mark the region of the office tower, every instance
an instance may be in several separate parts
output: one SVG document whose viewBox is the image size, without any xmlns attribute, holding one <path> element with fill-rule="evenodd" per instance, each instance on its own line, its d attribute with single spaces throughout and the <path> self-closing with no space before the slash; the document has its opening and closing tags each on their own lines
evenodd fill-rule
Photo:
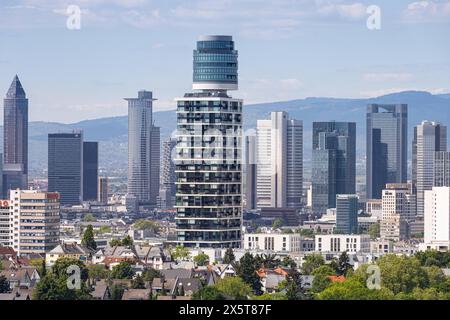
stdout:
<svg viewBox="0 0 450 320">
<path fill-rule="evenodd" d="M 303 125 L 302 121 L 289 118 L 288 113 L 284 112 L 272 112 L 270 120 L 257 120 L 257 206 L 262 207 L 283 208 L 287 207 L 294 208 L 300 208 L 303 189 Z"/>
<path fill-rule="evenodd" d="M 247 135 L 245 138 L 245 158 L 246 180 L 245 190 L 246 200 L 246 209 L 249 210 L 256 209 L 257 205 L 257 194 L 256 190 L 257 180 L 257 171 L 256 148 L 256 135 Z"/>
<path fill-rule="evenodd" d="M 174 150 L 177 144 L 176 139 L 170 138 L 164 141 L 162 147 L 161 170 L 160 192 L 159 197 L 160 195 L 161 208 L 165 209 L 174 207 L 175 203 L 176 186 L 175 183 L 176 182 L 175 165 L 173 160 Z"/>
<path fill-rule="evenodd" d="M 413 191 L 416 195 L 417 199 L 417 215 L 423 218 L 424 210 L 424 191 L 429 190 L 433 187 L 434 177 L 434 161 L 436 152 L 447 151 L 447 127 L 435 122 L 427 121 L 423 121 L 422 123 L 414 128 L 412 163 L 412 171 Z"/>
<path fill-rule="evenodd" d="M 315 214 L 324 214 L 328 208 L 336 208 L 336 195 L 341 194 L 356 194 L 356 123 L 342 122 L 313 122 L 313 129 L 312 179 L 312 209 Z"/>
<path fill-rule="evenodd" d="M 98 142 L 84 142 L 83 145 L 83 201 L 97 201 L 98 181 Z"/>
<path fill-rule="evenodd" d="M 62 206 L 69 205 L 77 205 L 81 203 L 83 198 L 83 133 L 81 131 L 70 133 L 56 133 L 48 135 L 48 192 L 58 192 L 60 195 L 60 202 Z"/>
<path fill-rule="evenodd" d="M 441 151 L 439 152 L 435 152 L 434 163 L 433 186 L 440 187 L 446 186 L 450 187 L 450 152 L 446 151 Z"/>
<path fill-rule="evenodd" d="M 433 245 L 434 249 L 443 250 L 448 250 L 450 245 L 450 187 L 433 187 L 432 190 L 426 190 L 425 193 L 424 227 L 424 241 L 427 246 Z"/>
<path fill-rule="evenodd" d="M 412 192 L 412 186 L 409 184 L 387 184 L 385 189 L 382 192 L 382 217 L 380 225 L 380 235 L 382 239 L 395 241 L 406 240 L 409 236 L 408 226 L 410 222 L 414 220 L 416 215 L 416 200 L 415 196 Z"/>
<path fill-rule="evenodd" d="M 407 112 L 408 108 L 407 104 L 388 105 L 370 104 L 367 110 L 367 150 L 366 171 L 367 199 L 380 199 L 382 195 L 382 191 L 387 183 L 405 183 L 407 180 L 407 139 L 408 135 L 407 122 Z"/>
<path fill-rule="evenodd" d="M 356 234 L 358 231 L 358 195 L 352 195 L 340 194 L 336 196 L 336 228 L 334 232 L 344 234 Z"/>
<path fill-rule="evenodd" d="M 161 148 L 160 127 L 152 126 L 151 131 L 151 150 L 150 173 L 150 200 L 149 202 L 150 206 L 155 207 L 157 206 L 157 199 L 159 195 L 160 185 L 160 174 Z"/>
<path fill-rule="evenodd" d="M 156 204 L 156 198 L 153 200 L 153 190 L 151 186 L 152 181 L 152 151 L 156 148 L 152 147 L 155 141 L 152 137 L 152 105 L 154 100 L 151 91 L 138 91 L 138 98 L 129 98 L 125 99 L 128 103 L 128 194 L 135 196 L 139 204 L 151 206 Z"/>
<path fill-rule="evenodd" d="M 100 203 L 105 205 L 108 204 L 109 183 L 108 178 L 109 177 L 99 177 L 98 180 L 98 190 L 97 201 Z"/>
<path fill-rule="evenodd" d="M 6 247 L 11 246 L 12 242 L 12 235 L 10 235 L 10 223 L 11 225 L 10 216 L 10 211 L 9 200 L 0 200 L 0 246 L 4 246 Z"/>
<path fill-rule="evenodd" d="M 59 231 L 60 227 L 60 209 L 59 194 L 55 192 L 43 192 L 35 190 L 17 190 L 11 190 L 10 197 L 10 218 L 12 218 L 11 229 L 13 249 L 20 255 L 33 253 L 44 254 L 54 248 L 59 244 L 60 235 Z"/>
<path fill-rule="evenodd" d="M 4 183 L 3 181 L 4 192 L 7 193 L 7 190 L 19 188 L 23 189 L 27 189 L 28 161 L 28 100 L 25 92 L 17 75 L 16 75 L 12 82 L 4 100 L 4 112 L 3 135 L 4 146 L 3 149 L 3 163 L 4 161 L 3 173 Z"/>
<path fill-rule="evenodd" d="M 242 100 L 232 98 L 226 91 L 238 89 L 237 68 L 238 55 L 231 36 L 201 36 L 194 54 L 193 90 L 201 90 L 193 93 L 186 93 L 183 98 L 177 99 L 177 138 L 176 159 L 177 191 L 176 198 L 177 214 L 176 221 L 177 243 L 191 247 L 205 247 L 220 248 L 241 246 L 242 203 L 241 151 L 242 139 Z"/>
</svg>

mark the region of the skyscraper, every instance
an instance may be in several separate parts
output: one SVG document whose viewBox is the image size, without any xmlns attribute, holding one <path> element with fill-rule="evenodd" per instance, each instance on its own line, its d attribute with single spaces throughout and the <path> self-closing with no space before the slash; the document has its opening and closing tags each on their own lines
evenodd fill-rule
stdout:
<svg viewBox="0 0 450 320">
<path fill-rule="evenodd" d="M 153 127 L 152 118 L 152 105 L 154 100 L 151 91 L 138 91 L 138 98 L 129 98 L 125 99 L 128 103 L 128 194 L 134 196 L 141 205 L 156 206 L 156 194 L 151 184 L 156 180 L 152 178 L 152 168 L 156 168 L 153 162 L 157 159 L 152 153 L 155 149 L 156 138 L 152 138 Z M 154 134 L 159 134 L 159 130 L 155 129 Z M 159 167 L 159 152 L 157 161 Z M 158 173 L 158 182 L 159 180 L 159 171 Z M 159 189 L 159 181 L 158 183 L 158 191 Z"/>
<path fill-rule="evenodd" d="M 161 149 L 160 127 L 157 127 L 153 125 L 151 129 L 151 153 L 150 184 L 150 200 L 149 204 L 153 207 L 156 207 L 157 203 L 157 199 L 159 195 L 160 183 Z"/>
<path fill-rule="evenodd" d="M 336 196 L 336 232 L 346 234 L 356 234 L 358 231 L 358 195 L 350 195 L 340 194 Z"/>
<path fill-rule="evenodd" d="M 23 189 L 27 189 L 28 162 L 28 99 L 20 81 L 16 74 L 13 80 L 4 100 L 4 123 L 3 128 L 4 132 L 3 139 L 4 139 L 3 158 L 4 165 L 3 169 L 4 179 L 3 186 L 5 191 L 18 188 Z"/>
<path fill-rule="evenodd" d="M 447 151 L 447 127 L 435 122 L 427 121 L 423 121 L 422 123 L 414 128 L 414 134 L 412 150 L 413 150 L 412 159 L 412 173 L 413 191 L 416 195 L 417 199 L 417 215 L 423 218 L 424 212 L 424 191 L 432 189 L 434 181 L 434 169 L 435 153 L 441 151 Z"/>
<path fill-rule="evenodd" d="M 238 82 L 237 77 L 237 53 L 231 36 L 201 36 L 194 54 L 193 89 L 200 92 L 186 93 L 183 98 L 177 98 L 177 142 L 175 162 L 176 166 L 177 186 L 176 202 L 177 212 L 176 223 L 177 243 L 191 247 L 207 247 L 220 248 L 241 246 L 242 202 L 241 152 L 242 138 L 242 100 L 233 98 L 228 95 L 227 90 L 236 90 Z"/>
<path fill-rule="evenodd" d="M 408 108 L 407 104 L 388 105 L 370 104 L 367 110 L 367 150 L 366 169 L 367 199 L 380 199 L 382 195 L 382 191 L 387 183 L 405 183 L 407 180 L 407 139 L 408 135 L 407 120 L 407 112 Z"/>
<path fill-rule="evenodd" d="M 356 160 L 356 123 L 340 122 L 313 122 L 313 129 L 312 179 L 312 208 L 314 213 L 320 214 L 324 214 L 328 208 L 336 208 L 336 195 L 341 194 L 355 194 Z"/>
<path fill-rule="evenodd" d="M 303 189 L 303 124 L 300 120 L 290 119 L 288 113 L 284 112 L 271 112 L 271 120 L 257 120 L 257 206 L 262 207 L 283 208 L 287 207 L 296 208 L 300 208 Z"/>
<path fill-rule="evenodd" d="M 97 201 L 98 181 L 98 142 L 84 142 L 83 145 L 83 201 Z"/>
<path fill-rule="evenodd" d="M 161 169 L 160 194 L 161 208 L 172 208 L 175 204 L 176 185 L 175 184 L 176 181 L 175 166 L 173 159 L 174 150 L 176 146 L 176 139 L 170 138 L 163 142 L 162 148 Z"/>
<path fill-rule="evenodd" d="M 450 187 L 450 151 L 441 151 L 439 152 L 435 152 L 433 182 L 433 186 L 439 187 L 446 186 Z"/>
<path fill-rule="evenodd" d="M 60 195 L 60 201 L 61 205 L 76 205 L 80 204 L 83 198 L 83 136 L 82 132 L 76 132 L 72 133 L 56 133 L 48 135 L 48 192 L 58 192 Z"/>
<path fill-rule="evenodd" d="M 429 249 L 436 249 L 442 251 L 447 251 L 450 247 L 450 187 L 433 187 L 432 190 L 426 190 L 425 192 L 424 229 L 424 238 L 425 246 Z"/>
<path fill-rule="evenodd" d="M 256 135 L 247 135 L 245 138 L 245 150 L 246 182 L 245 190 L 246 198 L 246 208 L 249 210 L 256 209 L 257 205 L 257 194 L 256 190 L 257 180 L 257 171 L 256 148 Z"/>
<path fill-rule="evenodd" d="M 108 177 L 99 177 L 98 180 L 98 190 L 97 201 L 102 204 L 107 204 L 108 202 L 109 184 Z"/>
</svg>

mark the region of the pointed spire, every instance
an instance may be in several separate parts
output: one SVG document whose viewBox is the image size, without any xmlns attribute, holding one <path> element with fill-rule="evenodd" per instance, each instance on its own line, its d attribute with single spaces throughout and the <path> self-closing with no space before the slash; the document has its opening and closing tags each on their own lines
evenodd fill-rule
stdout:
<svg viewBox="0 0 450 320">
<path fill-rule="evenodd" d="M 15 98 L 20 98 L 24 99 L 26 98 L 26 94 L 24 90 L 17 74 L 16 74 L 14 78 L 6 95 L 6 98 L 14 99 Z"/>
</svg>

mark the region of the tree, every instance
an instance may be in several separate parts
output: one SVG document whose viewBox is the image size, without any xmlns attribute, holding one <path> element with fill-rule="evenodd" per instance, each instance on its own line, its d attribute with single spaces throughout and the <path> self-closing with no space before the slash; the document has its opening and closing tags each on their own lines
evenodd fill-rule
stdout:
<svg viewBox="0 0 450 320">
<path fill-rule="evenodd" d="M 368 231 L 370 236 L 373 240 L 379 237 L 380 237 L 380 223 L 376 223 L 371 225 L 370 226 Z"/>
<path fill-rule="evenodd" d="M 134 272 L 131 266 L 131 263 L 127 261 L 123 261 L 118 264 L 119 265 L 114 266 L 111 273 L 111 277 L 114 279 L 132 279 L 134 275 Z"/>
<path fill-rule="evenodd" d="M 122 245 L 122 243 L 120 239 L 112 239 L 109 244 L 111 247 L 120 246 Z"/>
<path fill-rule="evenodd" d="M 128 235 L 122 239 L 121 244 L 123 246 L 132 246 L 133 244 L 133 239 Z"/>
<path fill-rule="evenodd" d="M 133 289 L 145 289 L 145 284 L 143 278 L 139 274 L 135 277 L 136 278 L 132 280 L 132 284 L 131 284 Z"/>
<path fill-rule="evenodd" d="M 90 213 L 87 214 L 83 217 L 83 221 L 86 222 L 95 222 L 96 220 L 94 216 Z"/>
<path fill-rule="evenodd" d="M 349 262 L 349 258 L 346 251 L 344 251 L 339 257 L 338 261 L 337 262 L 336 271 L 337 275 L 341 276 L 343 275 L 345 276 L 349 270 L 353 270 L 352 266 Z"/>
<path fill-rule="evenodd" d="M 314 235 L 314 231 L 310 229 L 298 229 L 298 233 L 302 236 L 307 237 L 313 237 Z"/>
<path fill-rule="evenodd" d="M 267 293 L 267 292 L 259 296 L 253 296 L 252 295 L 251 300 L 287 300 L 287 298 L 285 294 L 280 292 L 271 293 Z"/>
<path fill-rule="evenodd" d="M 144 280 L 147 282 L 153 282 L 153 279 L 156 278 L 161 278 L 162 276 L 161 272 L 160 271 L 153 268 L 149 268 L 149 269 L 144 270 L 142 275 Z"/>
<path fill-rule="evenodd" d="M 8 282 L 6 277 L 2 275 L 0 275 L 0 293 L 8 293 L 10 290 L 9 282 Z"/>
<path fill-rule="evenodd" d="M 193 300 L 225 300 L 224 296 L 223 295 L 218 289 L 216 286 L 205 286 L 193 294 L 192 297 Z"/>
<path fill-rule="evenodd" d="M 302 283 L 302 279 L 300 273 L 294 269 L 291 269 L 286 277 L 286 296 L 288 300 L 305 300 L 306 298 L 305 290 Z"/>
<path fill-rule="evenodd" d="M 124 292 L 125 290 L 124 286 L 120 284 L 115 284 L 110 287 L 111 295 L 111 299 L 114 300 L 121 300 Z"/>
<path fill-rule="evenodd" d="M 251 287 L 246 283 L 239 277 L 226 277 L 220 280 L 216 285 L 219 292 L 226 297 L 230 299 L 237 300 L 246 300 L 249 295 L 252 291 Z"/>
<path fill-rule="evenodd" d="M 67 258 L 58 258 L 52 268 L 52 273 L 57 276 L 55 277 L 62 278 L 67 278 L 70 274 L 67 273 L 68 268 L 72 266 L 76 266 L 81 269 L 80 270 L 80 277 L 82 281 L 86 281 L 89 277 L 88 270 L 82 261 L 78 260 L 79 259 Z"/>
<path fill-rule="evenodd" d="M 48 274 L 41 278 L 34 288 L 33 293 L 33 299 L 36 300 L 88 300 L 92 298 L 86 285 L 85 281 L 82 281 L 80 285 L 80 289 L 70 289 L 68 285 L 68 279 L 67 275 L 62 274 L 59 276 L 53 272 Z"/>
<path fill-rule="evenodd" d="M 110 226 L 101 226 L 99 229 L 98 234 L 112 233 L 110 232 L 112 231 Z"/>
<path fill-rule="evenodd" d="M 303 274 L 307 275 L 311 275 L 314 270 L 315 269 L 325 264 L 325 261 L 323 257 L 319 254 L 314 253 L 306 256 L 304 261 L 302 265 L 302 270 Z"/>
<path fill-rule="evenodd" d="M 189 258 L 190 254 L 190 252 L 188 248 L 180 245 L 178 245 L 175 247 L 175 251 L 174 249 L 171 254 L 173 259 L 177 260 L 177 259 L 181 260 L 185 260 Z"/>
<path fill-rule="evenodd" d="M 235 258 L 234 253 L 232 248 L 227 248 L 224 255 L 223 262 L 223 263 L 227 264 L 231 264 L 231 263 L 235 262 Z"/>
<path fill-rule="evenodd" d="M 83 235 L 82 241 L 81 244 L 86 247 L 90 249 L 95 250 L 97 249 L 97 245 L 94 238 L 94 234 L 93 227 L 92 225 L 88 225 Z"/>
<path fill-rule="evenodd" d="M 134 227 L 139 230 L 151 230 L 155 233 L 158 233 L 159 231 L 159 227 L 154 221 L 146 220 L 140 219 L 142 220 L 138 220 L 134 223 Z"/>
<path fill-rule="evenodd" d="M 278 229 L 282 227 L 284 223 L 283 220 L 278 218 L 279 219 L 275 219 L 272 224 L 272 228 L 274 229 Z"/>
<path fill-rule="evenodd" d="M 364 285 L 357 281 L 352 280 L 348 280 L 344 282 L 336 282 L 327 287 L 326 289 L 319 293 L 318 292 L 317 298 L 320 300 L 390 300 L 394 299 L 393 293 L 389 290 L 385 288 L 378 290 L 370 290 Z"/>
<path fill-rule="evenodd" d="M 272 269 L 277 267 L 281 264 L 279 260 L 280 259 L 276 259 L 276 256 L 272 254 L 263 254 L 261 255 L 257 255 L 255 259 L 256 259 L 258 266 L 259 267 Z"/>
<path fill-rule="evenodd" d="M 297 264 L 296 263 L 291 257 L 287 256 L 281 261 L 281 265 L 285 267 L 293 268 L 297 268 Z"/>
<path fill-rule="evenodd" d="M 104 265 L 100 264 L 93 264 L 95 265 L 90 265 L 88 266 L 88 270 L 89 278 L 92 279 L 98 280 L 101 279 L 106 279 L 109 277 L 110 271 L 107 269 L 106 269 Z"/>
<path fill-rule="evenodd" d="M 240 260 L 239 264 L 237 267 L 237 275 L 247 284 L 252 288 L 254 294 L 258 295 L 262 294 L 261 288 L 261 284 L 260 279 L 256 272 L 259 268 L 258 262 L 251 254 L 247 252 Z"/>
<path fill-rule="evenodd" d="M 402 292 L 407 293 L 411 293 L 414 288 L 425 288 L 428 284 L 428 279 L 426 271 L 422 268 L 418 259 L 414 257 L 400 256 L 392 254 L 388 254 L 378 258 L 377 264 L 380 268 L 381 276 L 381 285 L 391 290 L 395 294 Z"/>
<path fill-rule="evenodd" d="M 204 266 L 208 264 L 209 260 L 209 256 L 207 254 L 203 253 L 199 253 L 198 255 L 194 257 L 194 262 L 199 266 Z"/>
<path fill-rule="evenodd" d="M 330 277 L 322 274 L 318 274 L 320 275 L 315 275 L 313 280 L 311 289 L 313 293 L 319 293 L 325 290 L 331 283 Z"/>
</svg>

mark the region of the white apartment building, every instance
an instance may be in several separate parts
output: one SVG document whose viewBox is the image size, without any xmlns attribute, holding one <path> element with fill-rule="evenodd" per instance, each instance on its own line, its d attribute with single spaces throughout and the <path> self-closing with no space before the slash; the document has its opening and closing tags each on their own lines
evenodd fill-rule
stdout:
<svg viewBox="0 0 450 320">
<path fill-rule="evenodd" d="M 383 190 L 382 195 L 382 217 L 380 225 L 380 235 L 382 239 L 397 241 L 407 239 L 408 235 L 408 223 L 415 218 L 415 197 L 411 191 L 410 185 L 406 184 L 387 184 L 386 189 Z"/>
<path fill-rule="evenodd" d="M 295 119 L 289 119 L 288 113 L 284 112 L 272 112 L 270 120 L 257 120 L 257 145 L 256 149 L 257 157 L 257 207 L 298 207 L 300 206 L 303 189 L 303 122 Z"/>
<path fill-rule="evenodd" d="M 442 250 L 448 250 L 450 246 L 450 187 L 433 187 L 432 190 L 426 190 L 425 193 L 424 239 L 425 244 L 420 248 Z"/>
<path fill-rule="evenodd" d="M 11 221 L 10 228 L 11 246 L 19 255 L 23 254 L 36 253 L 44 254 L 59 245 L 60 233 L 59 229 L 60 225 L 60 197 L 59 193 L 53 192 L 43 192 L 35 190 L 18 190 L 10 190 L 10 217 Z"/>
<path fill-rule="evenodd" d="M 353 253 L 366 253 L 370 252 L 370 235 L 357 235 L 335 234 L 329 235 L 315 235 L 315 250 L 319 252 L 334 253 L 340 253 L 344 252 Z"/>
<path fill-rule="evenodd" d="M 265 233 L 258 233 L 254 234 L 244 234 L 244 250 L 260 250 L 276 252 L 288 252 L 292 253 L 297 252 L 303 252 L 314 251 L 314 240 L 310 239 L 306 239 L 298 234 Z"/>
</svg>

